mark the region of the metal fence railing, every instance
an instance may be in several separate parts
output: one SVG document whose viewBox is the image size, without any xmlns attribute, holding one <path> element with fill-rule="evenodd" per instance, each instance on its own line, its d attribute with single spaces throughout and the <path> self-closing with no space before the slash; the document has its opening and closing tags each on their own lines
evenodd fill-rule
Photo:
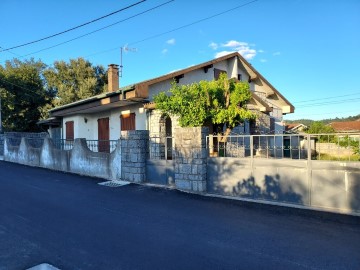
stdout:
<svg viewBox="0 0 360 270">
<path fill-rule="evenodd" d="M 171 136 L 154 136 L 154 135 L 149 137 L 149 159 L 162 160 L 171 160 L 173 157 L 173 137 Z"/>
<path fill-rule="evenodd" d="M 115 150 L 118 141 L 116 140 L 87 140 L 87 145 L 90 150 L 94 152 L 105 152 L 109 153 Z"/>
<path fill-rule="evenodd" d="M 61 139 L 57 140 L 53 140 L 53 143 L 56 149 L 63 150 L 70 150 L 72 149 L 74 145 L 74 141 L 72 140 Z"/>
<path fill-rule="evenodd" d="M 349 161 L 360 161 L 360 133 L 334 133 L 332 134 L 285 134 L 263 135 L 232 135 L 228 136 L 218 135 L 210 135 L 206 137 L 208 150 L 210 157 L 220 157 L 269 158 L 282 159 L 280 158 L 299 159 L 324 160 Z"/>
<path fill-rule="evenodd" d="M 115 150 L 118 141 L 116 140 L 87 140 L 87 145 L 90 150 L 94 152 L 105 152 L 109 153 Z M 63 150 L 70 150 L 73 148 L 74 144 L 74 140 L 59 139 L 57 140 L 53 140 L 53 143 L 56 149 Z M 27 141 L 30 146 L 34 148 L 41 148 L 43 144 L 44 140 L 44 138 L 34 138 L 28 137 Z M 18 147 L 19 146 L 20 146 L 21 141 L 21 137 L 16 136 L 8 136 L 7 139 L 10 145 Z"/>
<path fill-rule="evenodd" d="M 92 152 L 102 152 L 109 153 L 115 150 L 118 141 L 116 140 L 86 140 L 87 146 Z M 56 140 L 55 139 L 54 144 L 57 149 L 66 150 L 70 150 L 73 148 L 74 142 L 75 141 L 71 140 L 62 139 L 60 140 Z"/>
</svg>

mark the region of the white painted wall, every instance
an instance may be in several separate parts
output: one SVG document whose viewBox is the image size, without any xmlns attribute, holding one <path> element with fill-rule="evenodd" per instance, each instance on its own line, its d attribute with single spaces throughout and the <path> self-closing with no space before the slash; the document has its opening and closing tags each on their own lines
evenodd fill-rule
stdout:
<svg viewBox="0 0 360 270">
<path fill-rule="evenodd" d="M 207 80 L 209 81 L 213 79 L 214 77 L 214 72 L 212 67 L 211 70 L 210 68 L 206 74 L 203 69 L 195 70 L 186 74 L 184 74 L 184 78 L 179 79 L 179 85 L 185 85 L 189 84 L 203 80 Z M 167 92 L 171 87 L 172 79 L 170 79 L 165 81 L 154 84 L 149 86 L 149 100 L 153 100 L 153 97 L 157 94 L 161 92 Z"/>
<path fill-rule="evenodd" d="M 120 138 L 120 114 L 135 113 L 135 121 L 137 130 L 146 130 L 146 113 L 141 104 L 138 105 L 128 106 L 124 108 L 118 108 L 94 114 L 82 114 L 82 115 L 63 117 L 63 138 L 66 139 L 66 127 L 65 123 L 68 121 L 74 121 L 74 138 L 85 138 L 89 140 L 98 140 L 98 119 L 105 118 L 109 118 L 109 133 L 110 140 L 116 140 Z M 85 123 L 85 118 L 87 120 Z"/>
<path fill-rule="evenodd" d="M 184 74 L 184 78 L 179 79 L 179 85 L 184 85 L 189 84 L 203 80 L 209 81 L 214 79 L 214 69 L 223 70 L 227 72 L 229 78 L 237 78 L 240 73 L 242 76 L 242 81 L 248 82 L 249 76 L 243 68 L 238 62 L 237 56 L 233 58 L 228 60 L 222 61 L 213 65 L 213 68 L 209 68 L 207 73 L 204 72 L 203 68 L 189 72 L 189 73 Z M 172 78 L 165 81 L 154 84 L 149 86 L 149 99 L 153 100 L 153 96 L 161 92 L 167 92 L 171 87 Z M 257 88 L 261 89 L 261 86 L 255 85 L 252 81 L 250 84 L 250 90 L 253 91 Z"/>
</svg>

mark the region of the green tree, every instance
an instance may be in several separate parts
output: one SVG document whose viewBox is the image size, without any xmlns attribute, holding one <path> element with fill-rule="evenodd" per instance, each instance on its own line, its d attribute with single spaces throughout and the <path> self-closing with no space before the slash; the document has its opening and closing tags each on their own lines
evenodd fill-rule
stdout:
<svg viewBox="0 0 360 270">
<path fill-rule="evenodd" d="M 179 85 L 174 82 L 168 93 L 161 92 L 154 97 L 156 108 L 166 114 L 179 116 L 179 122 L 180 126 L 187 127 L 203 126 L 210 123 L 220 125 L 226 128 L 225 137 L 229 134 L 233 128 L 246 120 L 255 119 L 255 114 L 248 110 L 246 106 L 251 97 L 248 83 L 240 82 L 227 78 L 226 74 L 222 74 L 218 80 L 208 81 L 202 81 L 188 85 Z"/>
<path fill-rule="evenodd" d="M 314 121 L 310 126 L 308 130 L 307 129 L 307 133 L 312 134 L 329 134 L 327 135 L 322 135 L 318 136 L 319 142 L 336 142 L 336 137 L 332 134 L 335 133 L 335 130 L 330 126 L 324 124 L 323 122 L 319 121 Z"/>
<path fill-rule="evenodd" d="M 4 131 L 37 131 L 40 129 L 36 124 L 40 118 L 42 109 L 46 104 L 50 103 L 54 96 L 54 94 L 51 90 L 47 90 L 44 86 L 45 83 L 42 76 L 42 72 L 46 67 L 46 65 L 40 61 L 34 61 L 34 59 L 23 61 L 14 58 L 12 61 L 7 61 L 4 66 L 0 66 L 0 95 L 2 106 L 2 125 Z"/>
<path fill-rule="evenodd" d="M 46 78 L 47 86 L 50 90 L 56 92 L 56 98 L 53 103 L 54 106 L 60 106 L 99 94 L 106 91 L 107 85 L 107 74 L 103 66 L 94 66 L 88 61 L 82 58 L 78 58 L 76 59 L 71 59 L 69 63 L 62 61 L 56 61 L 53 68 L 50 68 L 44 71 L 44 77 Z"/>
<path fill-rule="evenodd" d="M 307 133 L 313 134 L 328 133 L 335 133 L 334 129 L 330 126 L 324 124 L 323 122 L 319 121 L 314 121 L 310 126 L 308 130 L 307 129 Z"/>
</svg>

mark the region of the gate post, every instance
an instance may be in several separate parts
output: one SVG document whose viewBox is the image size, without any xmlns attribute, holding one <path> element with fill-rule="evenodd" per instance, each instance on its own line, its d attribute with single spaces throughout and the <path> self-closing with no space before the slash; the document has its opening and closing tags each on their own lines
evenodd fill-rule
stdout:
<svg viewBox="0 0 360 270">
<path fill-rule="evenodd" d="M 139 183 L 145 181 L 146 177 L 146 161 L 148 150 L 149 130 L 131 130 L 129 131 L 121 131 L 121 179 L 127 181 Z"/>
<path fill-rule="evenodd" d="M 180 189 L 198 192 L 206 192 L 207 168 L 207 163 L 208 153 L 206 147 L 206 137 L 209 133 L 209 129 L 206 127 L 195 127 L 191 128 L 175 128 L 175 149 L 174 153 L 175 167 L 175 186 Z"/>
</svg>

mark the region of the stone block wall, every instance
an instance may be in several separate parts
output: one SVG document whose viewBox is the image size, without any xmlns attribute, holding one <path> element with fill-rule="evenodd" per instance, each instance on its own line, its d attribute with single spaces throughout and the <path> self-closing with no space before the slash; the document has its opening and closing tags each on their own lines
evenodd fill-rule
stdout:
<svg viewBox="0 0 360 270">
<path fill-rule="evenodd" d="M 206 192 L 207 162 L 208 153 L 206 147 L 206 137 L 209 133 L 208 127 L 196 127 L 194 128 L 177 128 L 175 131 L 175 149 L 174 153 L 175 167 L 175 186 L 180 189 L 185 190 L 189 190 L 197 192 Z"/>
<path fill-rule="evenodd" d="M 149 131 L 145 130 L 133 130 L 131 131 L 121 131 L 121 149 L 122 153 L 121 162 L 121 179 L 124 180 L 139 183 L 144 182 L 146 178 L 146 161 L 148 154 L 148 149 Z"/>
</svg>

